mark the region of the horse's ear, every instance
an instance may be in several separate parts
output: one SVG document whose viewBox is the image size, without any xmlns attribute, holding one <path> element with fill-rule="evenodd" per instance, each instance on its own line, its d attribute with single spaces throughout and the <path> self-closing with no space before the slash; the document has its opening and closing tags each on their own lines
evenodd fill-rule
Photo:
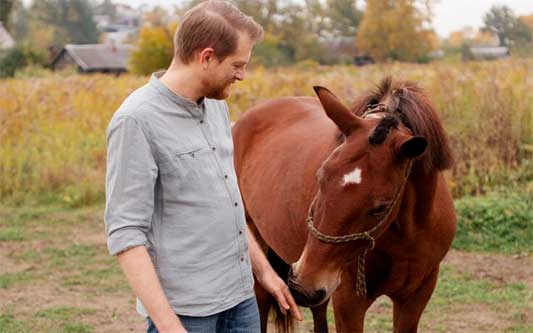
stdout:
<svg viewBox="0 0 533 333">
<path fill-rule="evenodd" d="M 416 136 L 408 139 L 401 143 L 398 150 L 397 154 L 397 158 L 401 160 L 408 159 L 413 159 L 423 154 L 427 147 L 427 141 L 424 137 L 420 136 Z"/>
<path fill-rule="evenodd" d="M 351 113 L 351 112 L 331 91 L 324 87 L 318 86 L 313 87 L 327 115 L 339 128 L 347 137 L 360 123 L 360 118 Z"/>
</svg>

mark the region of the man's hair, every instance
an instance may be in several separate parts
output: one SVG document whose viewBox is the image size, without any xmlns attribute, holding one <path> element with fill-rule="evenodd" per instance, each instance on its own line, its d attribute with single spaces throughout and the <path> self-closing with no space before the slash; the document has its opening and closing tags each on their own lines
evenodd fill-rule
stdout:
<svg viewBox="0 0 533 333">
<path fill-rule="evenodd" d="M 215 56 L 221 61 L 236 51 L 238 44 L 238 37 L 239 32 L 247 33 L 254 44 L 263 38 L 263 28 L 250 16 L 245 15 L 235 6 L 229 2 L 225 1 L 210 0 L 201 3 L 187 11 L 175 36 L 174 42 L 175 48 L 175 55 L 182 63 L 187 64 L 192 60 L 196 52 L 203 50 L 205 48 L 213 48 Z"/>
</svg>

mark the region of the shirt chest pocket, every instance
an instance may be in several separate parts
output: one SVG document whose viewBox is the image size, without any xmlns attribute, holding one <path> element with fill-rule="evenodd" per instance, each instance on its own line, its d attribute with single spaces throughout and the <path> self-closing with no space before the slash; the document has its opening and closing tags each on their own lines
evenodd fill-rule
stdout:
<svg viewBox="0 0 533 333">
<path fill-rule="evenodd" d="M 214 191 L 220 191 L 219 184 L 219 172 L 213 150 L 204 145 L 198 145 L 176 150 L 168 155 L 160 166 L 160 174 L 161 184 L 167 198 L 171 198 L 184 197 L 193 200 L 199 200 Z"/>
<path fill-rule="evenodd" d="M 198 147 L 196 148 L 190 148 L 186 150 L 188 151 L 183 152 L 179 152 L 172 154 L 179 160 L 187 160 L 200 161 L 201 159 L 205 157 L 205 155 L 209 154 L 210 152 L 209 148 L 205 147 Z"/>
</svg>

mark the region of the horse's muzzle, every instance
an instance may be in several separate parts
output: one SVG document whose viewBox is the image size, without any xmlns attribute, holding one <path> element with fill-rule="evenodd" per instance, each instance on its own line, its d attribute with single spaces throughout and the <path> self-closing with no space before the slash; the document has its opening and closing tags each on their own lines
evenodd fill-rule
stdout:
<svg viewBox="0 0 533 333">
<path fill-rule="evenodd" d="M 305 290 L 301 285 L 299 285 L 296 279 L 293 275 L 291 270 L 288 277 L 288 286 L 290 291 L 296 302 L 299 306 L 308 307 L 314 307 L 322 303 L 327 300 L 327 294 L 325 289 L 322 289 L 310 291 Z"/>
</svg>

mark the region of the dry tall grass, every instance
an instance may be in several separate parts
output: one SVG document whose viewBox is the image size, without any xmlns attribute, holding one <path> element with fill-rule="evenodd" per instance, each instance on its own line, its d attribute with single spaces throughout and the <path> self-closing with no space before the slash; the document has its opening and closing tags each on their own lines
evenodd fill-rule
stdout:
<svg viewBox="0 0 533 333">
<path fill-rule="evenodd" d="M 385 75 L 415 81 L 425 89 L 438 109 L 452 142 L 457 161 L 456 168 L 448 175 L 455 195 L 482 193 L 497 186 L 525 185 L 531 188 L 533 174 L 531 161 L 533 142 L 532 134 L 533 94 L 533 60 L 503 60 L 505 61 L 450 65 L 446 64 L 418 65 L 395 64 L 370 66 L 362 68 L 349 67 L 301 68 L 268 70 L 259 69 L 249 72 L 245 81 L 236 85 L 228 102 L 234 119 L 252 105 L 262 100 L 286 95 L 313 95 L 312 85 L 326 85 L 347 103 L 351 103 L 361 91 L 371 88 Z M 0 198 L 22 198 L 46 194 L 78 205 L 102 199 L 105 169 L 105 129 L 112 114 L 127 95 L 147 81 L 145 77 L 123 76 L 119 78 L 104 75 L 72 76 L 49 75 L 43 78 L 0 80 Z"/>
</svg>

